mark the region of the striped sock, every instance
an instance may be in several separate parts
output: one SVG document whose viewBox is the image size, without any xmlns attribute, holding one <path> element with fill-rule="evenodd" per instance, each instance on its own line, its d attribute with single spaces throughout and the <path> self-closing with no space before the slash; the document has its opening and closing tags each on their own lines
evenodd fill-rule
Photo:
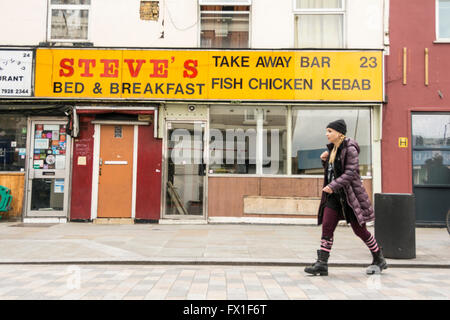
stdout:
<svg viewBox="0 0 450 320">
<path fill-rule="evenodd" d="M 322 238 L 321 240 L 321 244 L 320 249 L 325 251 L 327 252 L 331 252 L 331 250 L 333 243 L 333 239 Z"/>
<path fill-rule="evenodd" d="M 377 242 L 373 235 L 372 234 L 366 242 L 365 240 L 365 243 L 372 252 L 377 252 L 379 249 Z"/>
</svg>

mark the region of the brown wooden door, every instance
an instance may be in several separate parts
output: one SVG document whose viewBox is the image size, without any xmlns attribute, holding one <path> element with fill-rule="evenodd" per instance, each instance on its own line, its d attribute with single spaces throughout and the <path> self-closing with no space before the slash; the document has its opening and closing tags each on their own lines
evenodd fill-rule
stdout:
<svg viewBox="0 0 450 320">
<path fill-rule="evenodd" d="M 97 218 L 131 218 L 132 214 L 132 191 L 133 169 L 133 159 L 134 127 L 131 125 L 102 125 L 100 132 L 100 153 Z"/>
</svg>

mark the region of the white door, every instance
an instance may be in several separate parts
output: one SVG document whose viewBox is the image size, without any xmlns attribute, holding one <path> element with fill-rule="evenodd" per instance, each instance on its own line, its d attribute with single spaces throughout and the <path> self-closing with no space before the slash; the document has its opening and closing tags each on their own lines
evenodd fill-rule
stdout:
<svg viewBox="0 0 450 320">
<path fill-rule="evenodd" d="M 32 120 L 30 126 L 30 143 L 28 147 L 28 166 L 26 190 L 27 191 L 25 217 L 67 217 L 68 210 L 69 188 L 70 156 L 70 137 L 66 131 L 66 121 L 62 120 Z"/>
</svg>

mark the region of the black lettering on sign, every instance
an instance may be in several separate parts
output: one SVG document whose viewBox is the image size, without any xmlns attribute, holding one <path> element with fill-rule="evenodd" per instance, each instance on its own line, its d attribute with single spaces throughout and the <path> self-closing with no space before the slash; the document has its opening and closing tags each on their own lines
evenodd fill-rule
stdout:
<svg viewBox="0 0 450 320">
<path fill-rule="evenodd" d="M 303 68 L 312 68 L 314 67 L 319 68 L 323 68 L 327 67 L 330 68 L 330 57 L 325 56 L 321 57 L 320 58 L 316 57 L 311 58 L 306 56 L 302 56 L 300 59 L 300 66 Z"/>
<path fill-rule="evenodd" d="M 110 93 L 113 94 L 118 94 L 119 92 L 119 84 L 117 83 L 111 83 L 110 86 Z"/>
<path fill-rule="evenodd" d="M 360 60 L 362 62 L 360 66 L 360 68 L 376 68 L 377 66 L 377 61 L 376 57 L 368 57 L 370 58 L 365 57 L 361 57 Z"/>
<path fill-rule="evenodd" d="M 371 84 L 370 79 L 360 79 L 362 80 L 354 79 L 322 79 L 321 84 L 322 82 L 322 90 L 331 90 L 335 91 L 344 90 L 370 90 L 371 88 Z"/>
<path fill-rule="evenodd" d="M 268 57 L 264 56 L 260 56 L 256 64 L 256 67 L 261 67 L 259 66 L 266 67 L 270 67 L 274 68 L 277 67 L 281 67 L 285 68 L 289 67 L 289 64 L 292 58 L 292 57 L 287 58 L 287 57 L 276 56 L 274 57 L 270 56 Z"/>
<path fill-rule="evenodd" d="M 62 83 L 60 82 L 54 82 L 53 85 L 53 93 L 61 93 L 62 91 Z"/>
<path fill-rule="evenodd" d="M 238 79 L 234 78 L 212 78 L 212 82 L 211 85 L 214 90 L 217 86 L 221 89 L 242 89 L 243 85 L 243 80 L 242 78 Z"/>
<path fill-rule="evenodd" d="M 249 56 L 233 56 L 229 57 L 225 56 L 215 56 L 211 57 L 215 60 L 215 67 L 249 67 Z"/>
<path fill-rule="evenodd" d="M 60 82 L 54 82 L 53 85 L 53 93 L 82 93 L 84 90 L 84 84 L 79 82 L 65 82 L 64 85 Z"/>
</svg>

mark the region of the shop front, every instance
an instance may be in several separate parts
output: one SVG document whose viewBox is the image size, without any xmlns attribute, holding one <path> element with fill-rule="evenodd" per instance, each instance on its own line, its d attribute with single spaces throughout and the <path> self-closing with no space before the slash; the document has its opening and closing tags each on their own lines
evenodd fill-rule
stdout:
<svg viewBox="0 0 450 320">
<path fill-rule="evenodd" d="M 11 220 L 22 220 L 49 218 L 59 222 L 67 220 L 69 197 L 70 156 L 71 144 L 67 114 L 70 107 L 37 101 L 33 103 L 34 88 L 33 69 L 35 50 L 31 48 L 1 48 L 0 54 L 0 185 L 9 190 L 8 194 L 13 198 L 8 208 L 1 208 L 0 215 Z M 7 197 L 6 193 L 2 193 L 1 197 Z"/>
<path fill-rule="evenodd" d="M 129 219 L 136 221 L 158 221 L 162 223 L 251 222 L 311 222 L 315 218 L 322 187 L 322 169 L 319 156 L 326 146 L 325 125 L 340 117 L 347 121 L 348 135 L 360 143 L 360 169 L 363 182 L 370 195 L 381 190 L 380 156 L 381 106 L 383 99 L 383 52 L 378 50 L 354 51 L 229 50 L 225 51 L 204 50 L 60 49 L 37 49 L 36 84 L 36 97 L 52 99 L 72 104 L 79 131 L 72 140 L 72 163 L 69 214 L 71 220 Z"/>
<path fill-rule="evenodd" d="M 0 175 L 0 185 L 9 189 L 12 196 L 12 202 L 9 210 L 5 212 L 4 216 L 12 220 L 37 221 L 43 218 L 58 222 L 67 220 L 69 200 L 70 164 L 71 139 L 69 131 L 68 118 L 64 116 L 64 111 L 56 107 L 50 109 L 52 114 L 49 113 L 49 106 L 29 105 L 17 105 L 0 106 L 4 111 L 0 114 L 1 132 L 1 147 L 0 157 L 2 164 Z"/>
</svg>

